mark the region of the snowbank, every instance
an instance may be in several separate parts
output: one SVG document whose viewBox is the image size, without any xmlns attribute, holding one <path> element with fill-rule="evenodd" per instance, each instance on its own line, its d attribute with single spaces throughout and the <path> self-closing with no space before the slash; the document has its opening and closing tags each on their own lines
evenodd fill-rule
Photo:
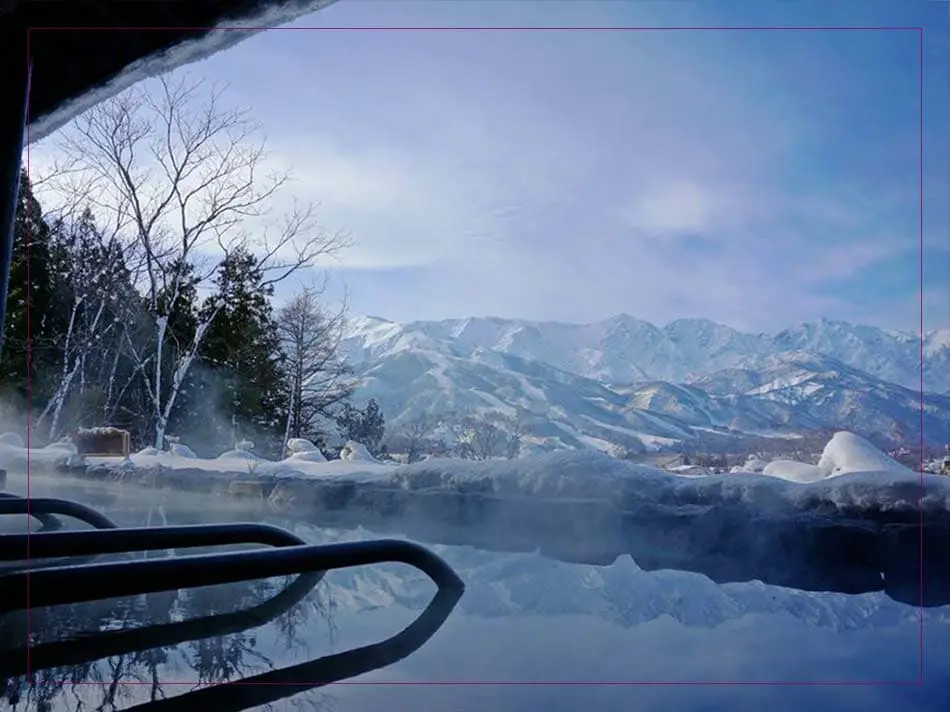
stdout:
<svg viewBox="0 0 950 712">
<path fill-rule="evenodd" d="M 807 483 L 816 482 L 823 479 L 827 476 L 825 472 L 818 467 L 810 464 L 797 461 L 781 460 L 776 460 L 765 466 L 762 474 L 780 478 L 792 482 Z"/>
<path fill-rule="evenodd" d="M 181 477 L 201 478 L 204 473 L 217 476 L 222 475 L 244 479 L 251 477 L 283 478 L 287 477 L 307 480 L 314 477 L 343 478 L 354 481 L 378 480 L 380 475 L 393 473 L 393 466 L 377 462 L 328 460 L 317 450 L 296 452 L 285 460 L 274 462 L 244 449 L 232 449 L 212 459 L 198 457 L 186 446 L 174 443 L 169 451 L 162 451 L 149 447 L 131 455 L 127 462 L 117 457 L 104 457 L 86 458 L 89 464 L 98 468 L 104 473 L 111 469 L 120 470 L 127 476 L 129 464 L 143 475 L 151 477 L 164 470 L 180 473 L 175 476 L 176 486 L 183 484 Z"/>
<path fill-rule="evenodd" d="M 863 472 L 875 472 L 886 473 L 896 478 L 908 478 L 919 479 L 919 475 L 891 458 L 862 437 L 849 432 L 837 432 L 826 446 L 817 466 L 827 477 L 850 473 Z"/>
<path fill-rule="evenodd" d="M 287 441 L 286 449 L 291 453 L 285 462 L 289 464 L 295 462 L 307 462 L 318 463 L 328 461 L 321 451 L 317 448 L 315 444 L 308 440 L 300 438 L 293 438 Z"/>
<path fill-rule="evenodd" d="M 171 444 L 169 449 L 171 453 L 177 456 L 194 459 L 198 457 L 197 456 L 192 449 L 185 445 L 178 443 Z"/>
<path fill-rule="evenodd" d="M 310 452 L 297 452 L 292 454 L 284 461 L 289 463 L 296 462 L 315 462 L 320 463 L 327 462 L 326 457 L 318 450 Z"/>
<path fill-rule="evenodd" d="M 787 460 L 776 460 L 765 465 L 760 469 L 754 470 L 762 461 L 752 457 L 744 466 L 733 468 L 732 473 L 760 472 L 764 475 L 802 484 L 815 483 L 845 475 L 861 475 L 862 479 L 871 478 L 882 484 L 902 482 L 919 482 L 921 476 L 894 460 L 878 449 L 866 439 L 847 431 L 843 431 L 835 434 L 825 447 L 817 465 Z"/>
<path fill-rule="evenodd" d="M 287 441 L 286 449 L 292 453 L 306 453 L 319 452 L 319 450 L 313 442 L 302 438 L 292 438 Z"/>
<path fill-rule="evenodd" d="M 86 460 L 79 455 L 75 447 L 67 440 L 55 442 L 43 448 L 25 448 L 21 437 L 14 433 L 4 433 L 0 438 L 0 468 L 11 470 L 26 470 L 28 461 L 30 467 L 45 471 L 52 471 L 68 468 L 83 468 L 86 464 Z"/>
<path fill-rule="evenodd" d="M 758 474 L 763 473 L 769 462 L 766 461 L 755 455 L 750 455 L 743 465 L 739 465 L 732 468 L 728 471 L 732 474 L 745 474 L 749 473 Z"/>
<path fill-rule="evenodd" d="M 346 443 L 341 452 L 339 459 L 347 461 L 356 461 L 377 463 L 379 462 L 369 451 L 363 444 L 351 440 Z"/>
</svg>

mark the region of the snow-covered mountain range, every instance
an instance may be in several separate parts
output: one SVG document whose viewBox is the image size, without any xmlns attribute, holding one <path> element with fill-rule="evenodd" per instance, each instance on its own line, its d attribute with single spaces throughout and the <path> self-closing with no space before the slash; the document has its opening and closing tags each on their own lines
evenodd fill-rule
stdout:
<svg viewBox="0 0 950 712">
<path fill-rule="evenodd" d="M 831 321 L 806 324 L 774 334 L 748 334 L 702 319 L 677 320 L 662 328 L 622 314 L 598 323 L 580 325 L 487 318 L 401 324 L 374 317 L 352 319 L 342 348 L 364 378 L 359 396 L 376 398 L 391 422 L 406 421 L 420 414 L 494 410 L 528 419 L 530 432 L 537 439 L 562 446 L 603 448 L 611 443 L 646 449 L 690 440 L 714 443 L 739 434 L 785 436 L 813 429 L 841 428 L 898 442 L 920 441 L 920 338 L 915 334 Z M 924 335 L 924 434 L 929 442 L 950 441 L 950 330 L 937 330 Z"/>
</svg>

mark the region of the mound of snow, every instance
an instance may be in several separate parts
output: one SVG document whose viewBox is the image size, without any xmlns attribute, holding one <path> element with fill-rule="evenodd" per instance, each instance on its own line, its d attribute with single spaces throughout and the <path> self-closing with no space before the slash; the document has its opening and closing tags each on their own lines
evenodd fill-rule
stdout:
<svg viewBox="0 0 950 712">
<path fill-rule="evenodd" d="M 135 453 L 135 455 L 146 456 L 154 456 L 158 455 L 160 451 L 156 448 L 152 446 L 148 446 Z"/>
<path fill-rule="evenodd" d="M 326 457 L 318 449 L 313 451 L 294 452 L 284 461 L 288 463 L 299 462 L 327 462 Z"/>
<path fill-rule="evenodd" d="M 64 451 L 78 455 L 78 449 L 69 437 L 67 436 L 49 444 L 44 448 L 45 450 Z"/>
<path fill-rule="evenodd" d="M 21 448 L 25 448 L 25 443 L 19 434 L 11 432 L 7 432 L 0 434 L 0 445 L 8 445 L 14 447 Z"/>
<path fill-rule="evenodd" d="M 48 446 L 44 448 L 35 448 L 29 449 L 6 443 L 0 443 L 0 468 L 9 469 L 20 469 L 26 467 L 27 461 L 34 466 L 57 468 L 62 467 L 82 467 L 86 464 L 86 460 L 76 452 L 75 448 L 64 446 Z"/>
<path fill-rule="evenodd" d="M 256 460 L 262 460 L 259 456 L 248 450 L 240 448 L 235 448 L 235 449 L 224 452 L 215 459 L 220 460 L 235 459 Z"/>
<path fill-rule="evenodd" d="M 843 431 L 835 434 L 825 447 L 817 466 L 827 477 L 857 472 L 885 472 L 900 476 L 908 476 L 915 477 L 914 472 L 879 450 L 867 440 L 850 432 Z"/>
<path fill-rule="evenodd" d="M 301 438 L 292 438 L 287 441 L 286 447 L 289 452 L 294 453 L 306 453 L 319 452 L 319 449 L 309 440 Z"/>
<path fill-rule="evenodd" d="M 112 426 L 96 426 L 98 427 L 86 428 L 78 428 L 75 434 L 79 437 L 102 436 L 115 436 L 127 432 L 123 430 Z"/>
<path fill-rule="evenodd" d="M 196 459 L 197 456 L 192 449 L 185 445 L 178 443 L 173 443 L 168 450 L 174 455 L 192 459 Z"/>
<path fill-rule="evenodd" d="M 351 440 L 346 443 L 341 452 L 340 459 L 348 461 L 359 461 L 377 463 L 378 461 L 368 450 L 363 444 Z"/>
<path fill-rule="evenodd" d="M 712 478 L 684 477 L 664 470 L 617 459 L 598 451 L 560 450 L 532 457 L 509 460 L 478 461 L 449 458 L 428 460 L 397 468 L 393 473 L 393 481 L 406 489 L 415 490 L 423 489 L 472 490 L 491 491 L 498 495 L 611 499 L 630 491 L 643 499 L 667 490 L 680 482 L 701 481 Z"/>
<path fill-rule="evenodd" d="M 817 466 L 802 462 L 786 460 L 777 460 L 767 464 L 762 473 L 766 475 L 776 477 L 793 482 L 805 483 L 816 482 L 826 478 L 826 473 Z"/>
<path fill-rule="evenodd" d="M 704 467 L 692 465 L 679 465 L 681 466 L 669 467 L 665 469 L 672 474 L 682 477 L 707 477 L 714 473 L 710 470 Z"/>
</svg>

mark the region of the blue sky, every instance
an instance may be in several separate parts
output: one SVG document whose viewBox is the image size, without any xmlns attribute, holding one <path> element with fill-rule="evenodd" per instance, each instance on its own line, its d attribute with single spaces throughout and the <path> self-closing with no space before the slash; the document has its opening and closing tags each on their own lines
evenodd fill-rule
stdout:
<svg viewBox="0 0 950 712">
<path fill-rule="evenodd" d="M 275 159 L 293 169 L 299 196 L 321 202 L 322 223 L 349 231 L 357 243 L 334 268 L 331 293 L 349 292 L 351 311 L 404 320 L 488 315 L 572 321 L 598 320 L 623 311 L 661 324 L 678 317 L 706 317 L 747 330 L 773 330 L 821 316 L 915 330 L 918 323 L 918 33 L 914 31 L 680 31 L 654 32 L 418 31 L 276 31 L 257 36 L 186 70 L 229 85 L 229 100 L 250 107 L 265 129 Z M 896 25 L 925 27 L 925 318 L 927 327 L 950 326 L 950 45 L 950 4 L 941 0 L 805 2 L 573 2 L 345 0 L 298 22 L 295 26 L 553 26 Z"/>
</svg>

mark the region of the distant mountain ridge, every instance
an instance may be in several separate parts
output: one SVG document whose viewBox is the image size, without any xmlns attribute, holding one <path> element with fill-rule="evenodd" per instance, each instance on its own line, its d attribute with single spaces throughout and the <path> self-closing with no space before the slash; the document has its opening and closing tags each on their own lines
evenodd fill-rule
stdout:
<svg viewBox="0 0 950 712">
<path fill-rule="evenodd" d="M 703 319 L 678 319 L 661 328 L 623 313 L 600 322 L 582 324 L 489 318 L 470 318 L 400 324 L 375 317 L 362 317 L 352 320 L 347 341 L 351 355 L 367 361 L 411 343 L 430 346 L 440 345 L 439 350 L 463 357 L 480 348 L 537 360 L 566 371 L 607 383 L 632 383 L 651 379 L 685 383 L 726 368 L 754 368 L 768 358 L 792 352 L 808 352 L 838 360 L 845 365 L 908 388 L 920 390 L 920 339 L 918 334 L 826 320 L 804 324 L 772 334 L 749 334 Z M 950 393 L 950 328 L 924 333 L 924 392 Z"/>
<path fill-rule="evenodd" d="M 491 318 L 474 318 L 401 324 L 374 317 L 352 319 L 342 348 L 364 378 L 358 396 L 376 398 L 390 421 L 405 421 L 419 414 L 488 410 L 531 417 L 534 438 L 551 446 L 606 448 L 613 444 L 650 449 L 673 447 L 685 441 L 720 442 L 740 434 L 786 438 L 810 429 L 843 428 L 895 442 L 920 440 L 919 340 L 915 335 L 828 320 L 770 334 L 746 334 L 704 319 L 681 319 L 661 328 L 623 314 L 597 323 L 580 325 Z M 926 333 L 923 344 L 925 355 L 924 432 L 929 441 L 950 438 L 950 329 Z"/>
</svg>

